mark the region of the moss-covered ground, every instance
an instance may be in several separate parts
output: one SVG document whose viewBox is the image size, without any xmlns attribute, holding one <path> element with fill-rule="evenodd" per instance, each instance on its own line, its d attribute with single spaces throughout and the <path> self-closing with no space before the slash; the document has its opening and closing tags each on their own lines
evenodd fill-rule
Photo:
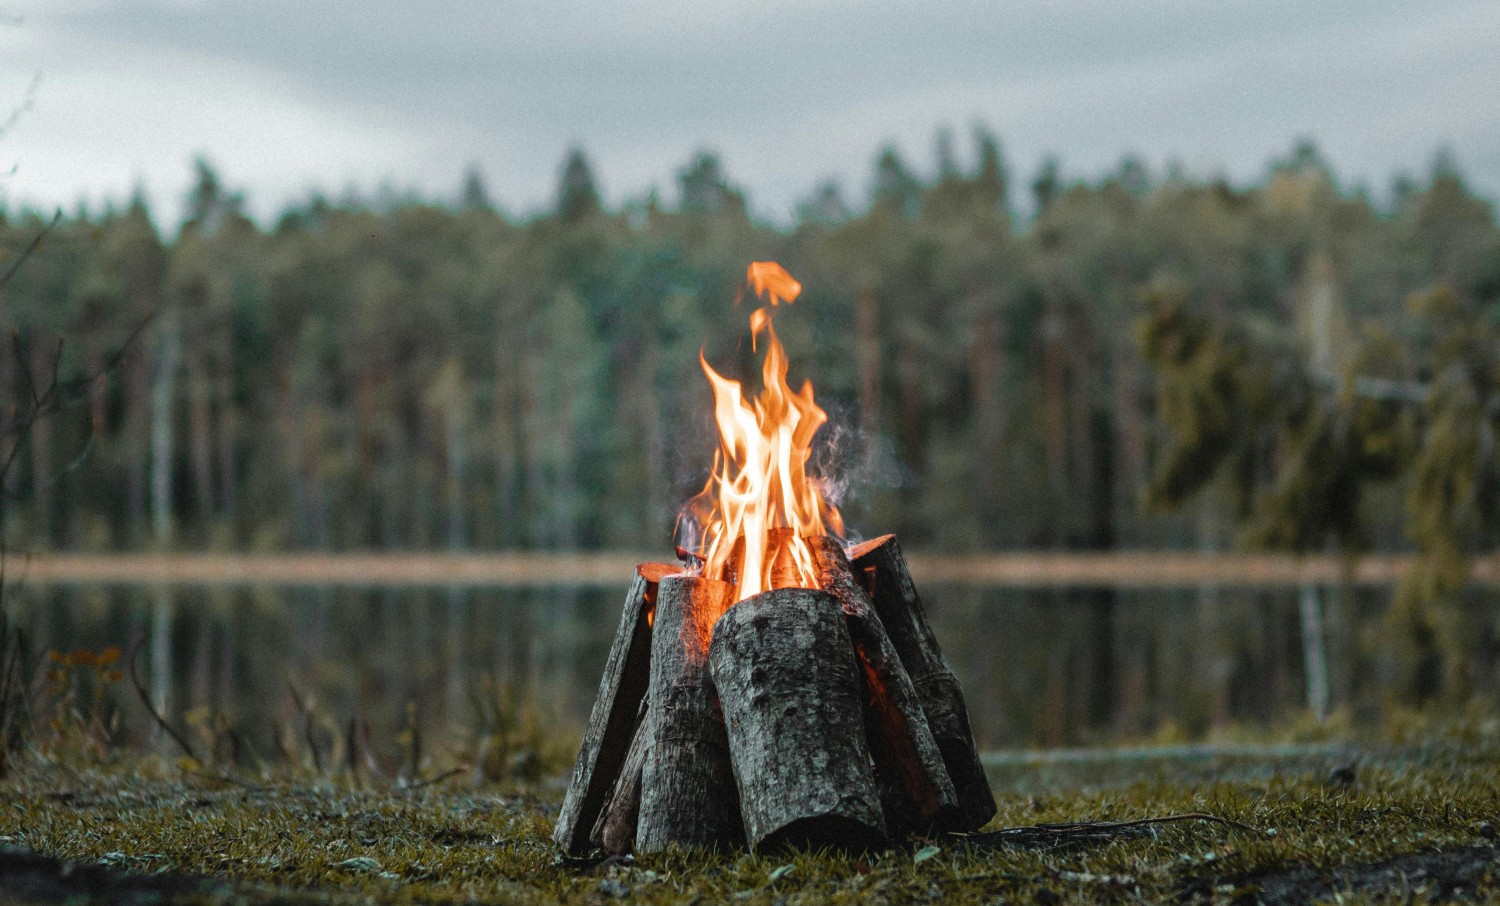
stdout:
<svg viewBox="0 0 1500 906">
<path fill-rule="evenodd" d="M 200 771 L 165 759 L 119 758 L 84 764 L 54 757 L 20 758 L 0 787 L 0 902 L 313 902 L 720 903 L 1277 902 L 1410 902 L 1500 899 L 1500 726 L 1472 721 L 1461 727 L 1331 747 L 1237 751 L 1221 758 L 1206 752 L 1075 760 L 1060 772 L 1057 762 L 1010 759 L 994 769 L 1000 811 L 991 828 L 1082 821 L 1118 821 L 1186 812 L 1210 813 L 1235 824 L 1191 820 L 1117 831 L 1097 839 L 1050 842 L 994 834 L 924 841 L 873 855 L 682 853 L 577 866 L 557 860 L 549 836 L 562 782 L 474 787 L 460 775 L 418 788 L 304 774 L 226 775 Z"/>
</svg>

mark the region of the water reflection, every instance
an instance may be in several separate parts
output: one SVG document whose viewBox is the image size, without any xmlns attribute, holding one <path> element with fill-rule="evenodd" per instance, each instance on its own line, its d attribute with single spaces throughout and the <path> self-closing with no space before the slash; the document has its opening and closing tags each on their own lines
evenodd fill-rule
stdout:
<svg viewBox="0 0 1500 906">
<path fill-rule="evenodd" d="M 140 663 L 153 697 L 176 716 L 222 715 L 258 746 L 275 747 L 274 733 L 299 719 L 294 695 L 309 696 L 331 725 L 366 719 L 375 738 L 394 737 L 414 713 L 431 739 L 472 728 L 480 709 L 475 696 L 499 683 L 517 691 L 559 725 L 581 726 L 593 699 L 625 590 L 431 588 L 21 588 L 12 594 L 11 611 L 29 636 L 33 653 L 126 647 L 141 639 Z M 1299 720 L 1310 703 L 1299 590 L 1121 590 L 1104 597 L 1084 591 L 1000 589 L 935 585 L 922 589 L 934 630 L 965 689 L 976 733 L 985 748 L 1067 745 L 1125 737 L 1194 738 L 1215 727 Z M 1379 590 L 1329 591 L 1326 597 L 1327 694 L 1335 706 L 1367 711 L 1393 695 L 1396 678 L 1378 632 L 1389 594 Z M 1467 604 L 1477 691 L 1500 690 L 1493 652 L 1500 608 L 1492 596 L 1474 595 Z M 124 682 L 108 693 L 122 710 L 122 734 L 142 735 L 150 723 Z"/>
</svg>

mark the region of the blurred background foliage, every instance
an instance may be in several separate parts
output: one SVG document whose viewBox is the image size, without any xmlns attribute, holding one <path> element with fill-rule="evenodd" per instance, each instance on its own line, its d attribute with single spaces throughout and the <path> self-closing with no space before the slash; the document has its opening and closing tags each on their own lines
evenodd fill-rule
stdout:
<svg viewBox="0 0 1500 906">
<path fill-rule="evenodd" d="M 677 192 L 604 209 L 581 151 L 561 166 L 555 211 L 521 220 L 502 213 L 472 172 L 451 204 L 403 197 L 308 199 L 265 229 L 243 215 L 244 198 L 199 160 L 184 224 L 168 237 L 141 203 L 65 215 L 4 289 L 5 319 L 18 331 L 0 379 L 9 412 L 64 336 L 63 379 L 93 374 L 146 315 L 156 317 L 113 381 L 100 381 L 83 406 L 29 436 L 9 477 L 10 531 L 31 550 L 664 548 L 683 494 L 703 480 L 712 446 L 697 351 L 739 373 L 751 360 L 736 299 L 746 262 L 774 257 L 805 282 L 805 298 L 781 320 L 796 374 L 811 378 L 835 421 L 824 466 L 847 487 L 851 525 L 868 533 L 899 530 L 912 546 L 963 550 L 1195 545 L 1196 524 L 1143 505 L 1181 503 L 1229 464 L 1256 542 L 1282 548 L 1397 547 L 1463 525 L 1448 547 L 1483 544 L 1493 508 L 1492 442 L 1496 323 L 1500 321 L 1500 237 L 1491 203 L 1472 194 L 1443 154 L 1424 182 L 1398 181 L 1385 205 L 1338 183 L 1313 146 L 1303 145 L 1251 187 L 1151 172 L 1131 158 L 1101 181 L 1072 181 L 1050 162 L 1019 200 L 996 138 L 980 130 L 965 167 L 945 131 L 929 174 L 888 148 L 876 159 L 869 198 L 850 200 L 832 183 L 813 192 L 790 227 L 757 222 L 713 153 L 699 152 L 680 170 Z M 0 219 L 0 247 L 14 259 L 47 219 L 22 209 Z M 1412 508 L 1362 506 L 1366 483 L 1409 478 Z M 54 475 L 92 440 L 90 468 Z M 1382 396 L 1361 390 L 1372 380 L 1397 388 Z"/>
<path fill-rule="evenodd" d="M 819 458 L 857 533 L 900 532 L 908 549 L 1222 549 L 1233 544 L 1301 552 L 1418 551 L 1422 561 L 1382 617 L 1410 649 L 1398 657 L 1405 697 L 1467 696 L 1480 687 L 1500 629 L 1457 608 L 1470 560 L 1500 538 L 1500 236 L 1492 202 L 1475 195 L 1445 153 L 1422 179 L 1399 178 L 1379 202 L 1363 187 L 1342 185 L 1312 144 L 1299 145 L 1252 186 L 1150 169 L 1131 157 L 1103 179 L 1076 179 L 1051 160 L 1027 182 L 1009 172 L 997 137 L 980 128 L 965 143 L 941 132 L 932 163 L 914 163 L 893 147 L 880 152 L 864 197 L 824 183 L 803 202 L 792 225 L 760 222 L 713 152 L 697 152 L 680 170 L 676 190 L 606 207 L 581 150 L 561 164 L 554 210 L 524 217 L 506 214 L 471 171 L 451 200 L 314 196 L 261 225 L 208 163 L 198 161 L 184 223 L 165 231 L 141 202 L 65 214 L 0 292 L 0 308 L 16 337 L 0 360 L 0 435 L 17 446 L 3 501 L 12 549 L 98 551 L 574 550 L 620 548 L 667 554 L 677 508 L 704 481 L 712 450 L 709 391 L 696 359 L 701 346 L 717 368 L 743 375 L 752 361 L 736 300 L 747 261 L 777 259 L 805 284 L 804 297 L 777 321 L 798 379 L 811 378 L 833 421 Z M 18 436 L 14 416 L 64 336 L 61 379 L 88 379 L 154 313 L 123 362 L 67 410 Z M 1132 667 L 1112 624 L 1113 592 L 1089 593 L 1082 656 L 1106 679 Z M 9 266 L 51 219 L 28 209 L 0 213 L 0 265 Z M 1079 727 L 1107 723 L 1120 702 L 1098 678 L 1079 694 Z M 87 450 L 87 468 L 65 468 Z"/>
</svg>

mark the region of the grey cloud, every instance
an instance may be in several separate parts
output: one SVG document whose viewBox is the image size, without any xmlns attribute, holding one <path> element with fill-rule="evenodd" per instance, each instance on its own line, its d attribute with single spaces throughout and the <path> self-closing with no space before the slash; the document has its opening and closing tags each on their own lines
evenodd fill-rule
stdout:
<svg viewBox="0 0 1500 906">
<path fill-rule="evenodd" d="M 1415 147 L 1400 161 L 1386 136 L 1430 133 L 1430 145 L 1456 140 L 1462 160 L 1492 161 L 1500 147 L 1500 114 L 1470 97 L 1464 135 L 1432 134 L 1430 103 L 1403 101 L 1440 92 L 1447 71 L 1500 71 L 1500 34 L 1476 39 L 1464 22 L 1493 23 L 1490 2 L 1399 3 L 1185 2 L 913 3 L 909 2 L 652 4 L 373 0 L 356 5 L 284 0 L 213 3 L 119 1 L 72 5 L 32 20 L 103 59 L 141 67 L 166 54 L 222 62 L 282 84 L 301 103 L 450 138 L 452 158 L 481 157 L 500 195 L 531 205 L 544 198 L 563 145 L 579 140 L 592 151 L 608 185 L 630 192 L 663 180 L 700 144 L 723 149 L 731 172 L 762 204 L 780 211 L 829 171 L 858 186 L 881 140 L 928 141 L 936 125 L 985 119 L 1028 165 L 1048 150 L 1081 167 L 1097 168 L 1127 152 L 1214 158 L 1233 172 L 1246 175 L 1302 134 L 1314 134 L 1354 171 L 1389 172 L 1431 153 Z M 1423 34 L 1437 34 L 1437 45 L 1414 48 L 1415 62 L 1372 49 Z M 185 88 L 213 104 L 212 72 L 203 85 Z M 1478 178 L 1492 191 L 1500 187 L 1500 172 Z M 393 173 L 397 182 L 431 176 Z"/>
</svg>

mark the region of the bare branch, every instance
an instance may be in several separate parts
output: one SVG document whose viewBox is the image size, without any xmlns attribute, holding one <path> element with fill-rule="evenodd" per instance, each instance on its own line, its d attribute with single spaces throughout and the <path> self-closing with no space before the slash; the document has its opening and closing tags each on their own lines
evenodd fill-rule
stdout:
<svg viewBox="0 0 1500 906">
<path fill-rule="evenodd" d="M 160 713 L 152 703 L 148 692 L 139 675 L 137 664 L 139 654 L 144 642 L 144 636 L 137 636 L 131 647 L 127 660 L 129 674 L 135 689 L 143 705 L 154 720 L 174 741 L 191 760 L 200 765 L 204 764 L 184 737 L 180 735 Z"/>
</svg>

